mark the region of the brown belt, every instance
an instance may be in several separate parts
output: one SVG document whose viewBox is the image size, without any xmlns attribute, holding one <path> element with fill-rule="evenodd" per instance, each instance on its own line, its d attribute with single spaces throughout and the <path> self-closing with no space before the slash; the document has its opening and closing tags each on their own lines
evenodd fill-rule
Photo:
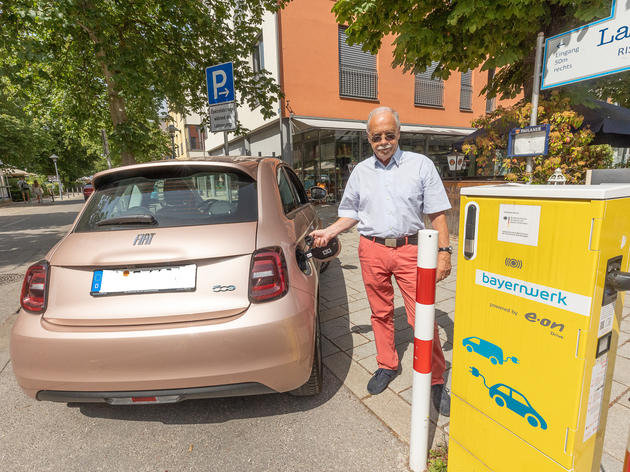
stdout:
<svg viewBox="0 0 630 472">
<path fill-rule="evenodd" d="M 360 235 L 363 237 L 376 243 L 384 245 L 388 247 L 396 248 L 407 244 L 418 245 L 418 239 L 417 234 L 409 236 L 405 236 L 398 238 L 385 238 Z"/>
</svg>

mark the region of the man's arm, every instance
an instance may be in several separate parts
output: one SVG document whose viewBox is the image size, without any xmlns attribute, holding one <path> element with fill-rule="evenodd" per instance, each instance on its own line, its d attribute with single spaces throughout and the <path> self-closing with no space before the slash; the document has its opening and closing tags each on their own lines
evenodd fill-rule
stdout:
<svg viewBox="0 0 630 472">
<path fill-rule="evenodd" d="M 438 231 L 438 247 L 446 247 L 450 245 L 450 240 L 445 212 L 439 212 L 437 213 L 429 214 L 428 216 L 434 229 Z M 447 252 L 443 251 L 438 253 L 436 280 L 438 282 L 449 276 L 451 271 L 451 255 Z"/>
<path fill-rule="evenodd" d="M 310 234 L 314 239 L 313 247 L 322 247 L 327 245 L 329 241 L 340 233 L 353 227 L 359 221 L 352 218 L 344 217 L 340 217 L 336 222 L 323 229 L 313 231 Z"/>
</svg>

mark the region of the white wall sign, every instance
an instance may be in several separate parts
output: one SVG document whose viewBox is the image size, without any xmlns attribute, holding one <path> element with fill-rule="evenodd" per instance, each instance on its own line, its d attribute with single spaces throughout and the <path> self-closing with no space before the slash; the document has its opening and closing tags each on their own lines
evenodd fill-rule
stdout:
<svg viewBox="0 0 630 472">
<path fill-rule="evenodd" d="M 538 240 L 541 208 L 540 206 L 526 205 L 501 204 L 499 212 L 498 231 L 497 239 L 501 241 L 536 246 L 538 245 Z"/>
<path fill-rule="evenodd" d="M 234 102 L 218 105 L 210 106 L 211 130 L 213 132 L 230 131 L 236 129 L 236 108 Z"/>
<path fill-rule="evenodd" d="M 611 17 L 606 18 L 559 35 L 546 39 L 543 69 L 543 75 L 541 89 L 546 89 L 620 72 L 630 69 L 630 2 L 613 0 Z"/>
</svg>

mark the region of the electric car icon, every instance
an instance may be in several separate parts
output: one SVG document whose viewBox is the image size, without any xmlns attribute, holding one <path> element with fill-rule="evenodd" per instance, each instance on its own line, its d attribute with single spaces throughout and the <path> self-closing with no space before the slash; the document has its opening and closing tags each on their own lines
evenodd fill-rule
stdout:
<svg viewBox="0 0 630 472">
<path fill-rule="evenodd" d="M 533 408 L 525 396 L 516 390 L 504 384 L 496 384 L 489 388 L 489 395 L 499 407 L 505 407 L 525 418 L 530 425 L 535 428 L 539 427 L 543 430 L 547 430 L 547 424 L 540 414 Z"/>
<path fill-rule="evenodd" d="M 504 356 L 502 348 L 486 340 L 474 336 L 465 338 L 461 341 L 468 352 L 474 352 L 486 358 L 488 358 L 493 365 L 503 365 L 503 363 L 509 360 L 516 364 L 518 363 L 518 359 L 512 356 L 504 359 Z"/>
</svg>

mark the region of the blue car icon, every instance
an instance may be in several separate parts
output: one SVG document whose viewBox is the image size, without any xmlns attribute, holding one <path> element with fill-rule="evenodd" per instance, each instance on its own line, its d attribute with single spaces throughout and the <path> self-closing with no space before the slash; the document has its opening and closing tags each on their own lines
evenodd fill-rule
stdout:
<svg viewBox="0 0 630 472">
<path fill-rule="evenodd" d="M 535 411 L 525 396 L 516 390 L 504 384 L 496 384 L 489 388 L 489 395 L 499 407 L 505 407 L 525 418 L 532 427 L 539 427 L 543 430 L 547 430 L 547 425 L 545 421 L 539 413 Z"/>
<path fill-rule="evenodd" d="M 502 348 L 486 340 L 474 336 L 465 338 L 461 341 L 468 352 L 474 352 L 486 358 L 488 358 L 493 365 L 503 365 L 504 361 L 511 360 L 516 364 L 518 363 L 518 359 L 515 357 L 509 357 L 504 359 L 504 356 Z"/>
</svg>

